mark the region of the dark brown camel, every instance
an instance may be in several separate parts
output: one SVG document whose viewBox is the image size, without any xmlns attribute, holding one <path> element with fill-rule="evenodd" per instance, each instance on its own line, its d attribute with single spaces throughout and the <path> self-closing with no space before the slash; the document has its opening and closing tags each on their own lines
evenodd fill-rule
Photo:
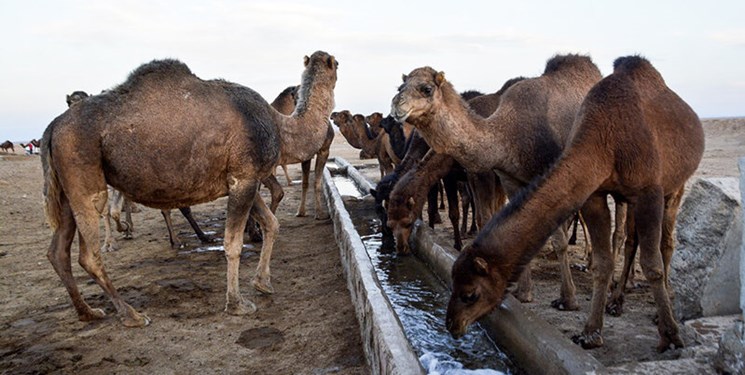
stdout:
<svg viewBox="0 0 745 375">
<path fill-rule="evenodd" d="M 448 308 L 447 327 L 454 336 L 462 335 L 468 325 L 501 304 L 506 285 L 516 278 L 549 237 L 564 220 L 580 207 L 587 223 L 593 246 L 593 290 L 590 313 L 582 333 L 573 339 L 585 348 L 603 346 L 602 330 L 606 295 L 614 267 L 611 246 L 611 220 L 606 200 L 608 194 L 629 202 L 641 252 L 641 264 L 657 305 L 659 341 L 657 351 L 665 351 L 671 344 L 677 347 L 683 346 L 672 312 L 665 280 L 672 251 L 672 235 L 675 219 L 685 182 L 696 170 L 704 150 L 704 136 L 701 124 L 696 114 L 683 100 L 667 87 L 662 77 L 646 59 L 638 56 L 618 58 L 614 63 L 614 72 L 594 86 L 588 94 L 577 116 L 568 148 L 550 171 L 535 181 L 489 222 L 470 247 L 463 251 L 453 266 L 453 291 Z"/>
<path fill-rule="evenodd" d="M 515 83 L 501 95 L 499 107 L 491 116 L 485 119 L 476 114 L 445 79 L 444 74 L 429 67 L 414 69 L 404 80 L 392 102 L 392 114 L 400 120 L 410 121 L 422 134 L 435 152 L 453 156 L 470 174 L 495 170 L 505 190 L 510 197 L 536 177 L 542 174 L 560 155 L 570 135 L 571 127 L 582 100 L 591 87 L 603 77 L 589 57 L 576 55 L 558 55 L 548 61 L 543 75 Z M 558 253 L 562 283 L 560 297 L 552 302 L 553 307 L 563 310 L 577 310 L 576 289 L 573 282 L 567 252 L 568 243 L 565 231 L 559 230 L 552 238 L 552 247 Z M 532 301 L 529 267 L 517 290 L 520 301 Z M 492 213 L 482 212 L 480 216 L 485 218 Z"/>
<path fill-rule="evenodd" d="M 359 149 L 363 149 L 362 148 L 351 120 L 352 116 L 351 112 L 347 110 L 345 110 L 338 112 L 332 112 L 330 118 L 335 125 L 339 128 L 342 135 L 352 147 Z"/>
<path fill-rule="evenodd" d="M 54 232 L 47 256 L 69 293 L 80 320 L 87 321 L 103 318 L 103 311 L 91 308 L 81 296 L 71 270 L 70 249 L 75 232 L 79 233 L 79 263 L 109 296 L 125 326 L 144 326 L 150 319 L 135 310 L 121 298 L 106 274 L 98 247 L 98 217 L 107 204 L 107 182 L 134 201 L 160 209 L 186 207 L 228 195 L 224 243 L 227 266 L 226 313 L 245 316 L 257 308 L 240 294 L 238 274 L 244 227 L 250 211 L 261 225 L 264 240 L 258 267 L 252 283 L 259 291 L 271 290 L 269 263 L 279 223 L 258 194 L 260 181 L 270 176 L 277 164 L 284 142 L 279 126 L 301 129 L 310 124 L 325 123 L 332 109 L 337 64 L 334 57 L 319 50 L 305 59 L 297 107 L 292 116 L 281 115 L 257 93 L 247 87 L 221 80 L 206 81 L 198 78 L 183 64 L 174 60 L 153 61 L 136 69 L 123 84 L 72 106 L 47 127 L 42 142 L 42 162 L 45 178 L 46 216 Z M 153 145 L 168 145 L 170 153 Z"/>
<path fill-rule="evenodd" d="M 0 148 L 3 149 L 4 152 L 7 153 L 9 148 L 12 152 L 15 152 L 13 143 L 11 141 L 7 140 L 6 141 L 1 144 L 0 143 Z"/>
</svg>

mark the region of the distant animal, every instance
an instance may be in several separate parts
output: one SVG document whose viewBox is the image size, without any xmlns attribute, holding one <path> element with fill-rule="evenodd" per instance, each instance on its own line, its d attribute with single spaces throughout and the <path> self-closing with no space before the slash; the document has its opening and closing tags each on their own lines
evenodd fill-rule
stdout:
<svg viewBox="0 0 745 375">
<path fill-rule="evenodd" d="M 704 152 L 704 135 L 700 120 L 692 108 L 667 86 L 660 74 L 646 58 L 626 55 L 615 60 L 613 73 L 599 82 L 588 92 L 576 117 L 567 148 L 552 168 L 511 201 L 505 209 L 493 217 L 470 246 L 461 253 L 452 267 L 453 286 L 445 324 L 454 337 L 462 336 L 468 325 L 500 305 L 508 282 L 514 281 L 557 227 L 580 207 L 587 223 L 593 248 L 593 289 L 590 312 L 582 332 L 572 339 L 584 348 L 595 348 L 604 345 L 602 333 L 607 292 L 615 266 L 611 246 L 611 220 L 606 195 L 629 203 L 628 210 L 633 218 L 628 235 L 638 240 L 641 256 L 640 262 L 657 306 L 659 342 L 656 349 L 661 352 L 673 347 L 685 346 L 672 312 L 667 283 L 668 270 L 673 251 L 673 230 L 685 183 L 697 168 Z"/>
<path fill-rule="evenodd" d="M 300 86 L 289 86 L 280 93 L 274 100 L 270 105 L 276 109 L 281 113 L 287 115 L 291 115 L 296 105 L 297 101 L 297 91 Z M 292 186 L 293 182 L 289 175 L 286 163 L 281 165 L 283 170 L 288 186 Z"/>
<path fill-rule="evenodd" d="M 233 315 L 244 315 L 256 312 L 256 306 L 240 294 L 238 273 L 244 230 L 249 211 L 261 225 L 264 240 L 256 273 L 251 284 L 260 292 L 271 293 L 269 262 L 278 230 L 278 221 L 257 193 L 261 180 L 271 176 L 289 140 L 282 139 L 281 125 L 293 129 L 326 123 L 333 107 L 333 91 L 337 78 L 337 62 L 333 56 L 319 50 L 305 59 L 297 107 L 292 116 L 281 115 L 257 93 L 249 88 L 223 80 L 203 80 L 194 75 L 186 65 L 176 60 L 157 60 L 139 67 L 119 86 L 74 105 L 50 123 L 42 139 L 42 166 L 45 178 L 44 191 L 47 218 L 54 232 L 47 256 L 68 291 L 80 321 L 101 320 L 104 311 L 91 308 L 81 296 L 71 269 L 70 248 L 75 232 L 79 233 L 79 263 L 111 299 L 124 326 L 145 326 L 151 321 L 123 300 L 107 276 L 98 248 L 98 217 L 105 208 L 107 200 L 107 183 L 137 202 L 160 209 L 184 207 L 228 196 L 224 243 L 227 266 L 226 312 Z M 168 152 L 152 145 L 164 145 Z M 311 134 L 302 134 L 306 139 L 315 137 Z"/>
<path fill-rule="evenodd" d="M 12 152 L 15 152 L 13 143 L 11 141 L 7 140 L 6 141 L 1 144 L 0 143 L 0 148 L 2 148 L 5 153 L 7 153 L 9 148 Z"/>
</svg>

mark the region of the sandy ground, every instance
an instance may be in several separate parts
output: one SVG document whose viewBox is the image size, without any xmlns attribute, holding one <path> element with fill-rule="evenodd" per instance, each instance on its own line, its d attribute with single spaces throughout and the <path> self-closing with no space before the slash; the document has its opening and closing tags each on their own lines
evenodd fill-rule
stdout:
<svg viewBox="0 0 745 375">
<path fill-rule="evenodd" d="M 25 156 L 17 147 L 17 156 L 0 155 L 0 330 L 0 374 L 68 373 L 85 374 L 141 373 L 154 374 L 202 374 L 211 373 L 252 374 L 365 374 L 370 372 L 363 354 L 358 325 L 344 277 L 331 221 L 315 221 L 311 194 L 308 217 L 295 218 L 300 194 L 299 184 L 285 189 L 287 193 L 277 212 L 281 227 L 271 265 L 275 295 L 263 296 L 253 290 L 249 282 L 258 263 L 259 243 L 244 251 L 240 268 L 241 292 L 257 304 L 259 311 L 253 316 L 237 317 L 224 314 L 226 282 L 226 261 L 222 251 L 194 251 L 203 247 L 181 215 L 175 210 L 172 217 L 187 247 L 178 251 L 170 248 L 165 225 L 159 210 L 144 208 L 133 216 L 135 231 L 133 240 L 118 240 L 120 250 L 103 254 L 108 273 L 125 300 L 152 319 L 151 326 L 137 329 L 124 328 L 117 320 L 113 306 L 100 289 L 74 261 L 73 270 L 81 291 L 92 306 L 104 309 L 108 315 L 105 320 L 94 323 L 79 322 L 65 290 L 45 256 L 52 234 L 45 222 L 41 202 L 42 177 L 39 156 Z M 193 207 L 194 216 L 204 230 L 222 236 L 225 215 L 226 197 L 213 202 Z M 291 167 L 291 177 L 300 180 L 300 169 Z M 73 246 L 73 257 L 77 258 L 77 241 Z"/>
<path fill-rule="evenodd" d="M 242 293 L 257 303 L 259 310 L 254 316 L 236 317 L 224 314 L 226 261 L 221 251 L 195 251 L 203 248 L 179 213 L 172 214 L 186 248 L 177 251 L 170 248 L 164 222 L 158 210 L 144 208 L 134 215 L 135 239 L 119 241 L 120 251 L 103 254 L 109 276 L 127 301 L 154 320 L 148 328 L 126 329 L 118 322 L 111 303 L 76 263 L 72 270 L 89 304 L 103 309 L 110 315 L 101 322 L 79 323 L 66 292 L 45 256 L 52 235 L 44 220 L 41 199 L 42 175 L 38 156 L 24 156 L 19 147 L 14 155 L 0 154 L 0 336 L 0 373 L 76 373 L 80 374 L 129 373 L 361 374 L 369 373 L 360 342 L 359 329 L 344 281 L 331 222 L 294 217 L 300 194 L 300 186 L 289 187 L 277 214 L 281 227 L 271 264 L 275 295 L 261 296 L 248 283 L 258 262 L 258 245 L 245 251 L 240 268 Z M 627 292 L 626 313 L 620 318 L 606 316 L 605 330 L 606 346 L 592 353 L 607 365 L 636 360 L 676 358 L 680 350 L 658 355 L 654 350 L 658 335 L 651 321 L 655 306 L 638 270 L 639 288 Z M 588 310 L 591 287 L 589 273 L 573 270 L 581 310 L 577 312 L 557 312 L 548 305 L 558 294 L 558 267 L 550 253 L 543 252 L 534 260 L 535 301 L 526 305 L 568 336 L 580 331 Z M 705 120 L 707 148 L 697 176 L 738 176 L 736 156 L 745 154 L 745 119 Z M 222 236 L 226 198 L 192 208 L 201 227 Z M 341 156 L 358 166 L 374 164 L 373 160 L 358 160 L 357 153 L 337 134 L 331 154 Z M 451 245 L 452 232 L 448 224 L 436 226 L 439 243 Z M 571 251 L 573 263 L 584 264 L 581 240 Z M 290 167 L 293 179 L 301 178 L 298 166 Z M 376 167 L 365 170 L 376 181 L 379 177 Z"/>
</svg>

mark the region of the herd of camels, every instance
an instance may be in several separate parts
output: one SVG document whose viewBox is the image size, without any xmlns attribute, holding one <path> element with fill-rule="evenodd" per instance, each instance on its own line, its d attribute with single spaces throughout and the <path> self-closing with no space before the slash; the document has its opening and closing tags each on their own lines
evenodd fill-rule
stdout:
<svg viewBox="0 0 745 375">
<path fill-rule="evenodd" d="M 170 224 L 169 210 L 177 208 L 189 219 L 189 206 L 228 196 L 224 240 L 227 269 L 226 313 L 234 315 L 252 314 L 257 307 L 240 293 L 238 269 L 245 232 L 260 226 L 263 244 L 252 286 L 262 293 L 272 293 L 270 261 L 279 226 L 274 213 L 284 193 L 274 174 L 277 166 L 302 163 L 302 195 L 297 215 L 304 216 L 311 161 L 315 155 L 315 218 L 329 217 L 321 206 L 321 177 L 334 135 L 333 121 L 351 146 L 361 149 L 361 156 L 378 158 L 382 178 L 375 190 L 376 208 L 399 253 L 406 254 L 411 227 L 428 202 L 431 226 L 437 219 L 438 186 L 444 186 L 457 249 L 462 249 L 452 269 L 453 285 L 445 323 L 453 336 L 460 337 L 469 325 L 500 305 L 509 285 L 517 281 L 516 296 L 523 301 L 532 300 L 529 262 L 547 242 L 559 255 L 561 290 L 552 307 L 565 310 L 579 309 L 567 255 L 569 223 L 580 218 L 590 237 L 593 291 L 589 316 L 581 333 L 572 339 L 586 349 L 602 346 L 603 313 L 621 314 L 624 285 L 636 253 L 656 303 L 659 335 L 658 352 L 684 345 L 671 309 L 668 272 L 673 249 L 673 228 L 685 183 L 701 161 L 705 143 L 701 123 L 692 109 L 666 85 L 660 73 L 642 56 L 628 56 L 615 59 L 613 73 L 604 78 L 590 57 L 570 54 L 551 57 L 540 77 L 511 79 L 493 94 L 458 93 L 442 72 L 424 66 L 408 73 L 392 99 L 389 117 L 377 112 L 368 116 L 333 110 L 338 63 L 335 57 L 320 50 L 305 58 L 300 85 L 287 87 L 271 104 L 250 88 L 223 80 L 201 80 L 178 60 L 154 60 L 135 69 L 124 83 L 95 96 L 77 92 L 67 97 L 69 108 L 49 124 L 41 141 L 46 217 L 54 232 L 47 256 L 68 291 L 80 321 L 102 319 L 103 310 L 90 308 L 78 289 L 71 268 L 71 247 L 76 231 L 79 239 L 79 263 L 112 301 L 124 326 L 146 326 L 151 320 L 122 299 L 106 273 L 101 259 L 99 220 L 102 215 L 117 218 L 128 201 L 163 210 L 173 246 L 179 246 Z M 474 210 L 471 232 L 479 231 L 474 240 L 464 247 L 460 237 L 468 228 L 465 218 L 459 226 L 458 197 L 464 210 Z M 625 273 L 608 301 L 616 254 L 623 247 Z M 268 207 L 258 193 L 261 184 L 269 187 L 272 202 Z M 615 232 L 607 199 L 610 194 L 616 203 Z M 164 154 L 157 145 L 167 143 L 172 151 Z M 119 227 L 132 229 L 131 220 Z"/>
</svg>

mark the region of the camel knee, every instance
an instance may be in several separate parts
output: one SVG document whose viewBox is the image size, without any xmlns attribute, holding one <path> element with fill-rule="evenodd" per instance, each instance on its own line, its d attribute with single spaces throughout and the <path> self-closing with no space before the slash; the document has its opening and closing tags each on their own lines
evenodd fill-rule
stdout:
<svg viewBox="0 0 745 375">
<path fill-rule="evenodd" d="M 645 277 L 650 283 L 657 282 L 663 280 L 664 274 L 662 269 L 659 269 L 655 267 L 644 267 L 644 265 L 642 265 L 643 272 L 645 276 Z"/>
<path fill-rule="evenodd" d="M 94 206 L 98 214 L 103 214 L 108 206 L 108 192 L 104 189 L 94 194 L 91 199 Z"/>
</svg>

